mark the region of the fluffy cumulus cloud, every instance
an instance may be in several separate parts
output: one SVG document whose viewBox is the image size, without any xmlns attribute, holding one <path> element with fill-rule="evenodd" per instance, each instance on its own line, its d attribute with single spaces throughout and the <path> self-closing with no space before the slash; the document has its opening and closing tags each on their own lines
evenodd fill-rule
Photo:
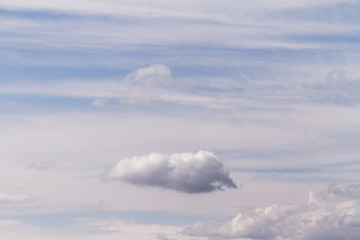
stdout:
<svg viewBox="0 0 360 240">
<path fill-rule="evenodd" d="M 229 177 L 229 173 L 223 164 L 215 154 L 207 151 L 199 151 L 195 153 L 175 153 L 168 156 L 160 153 L 152 153 L 148 155 L 138 156 L 122 159 L 109 171 L 104 174 L 104 178 L 110 180 L 119 180 L 139 186 L 155 186 L 167 189 L 188 193 L 199 193 L 210 192 L 218 190 L 222 190 L 226 187 L 231 188 L 238 188 L 233 180 Z"/>
<path fill-rule="evenodd" d="M 266 208 L 256 209 L 250 209 L 242 212 L 230 221 L 222 221 L 211 224 L 200 223 L 192 225 L 186 228 L 184 233 L 188 235 L 199 236 L 206 236 L 210 239 L 257 239 L 280 240 L 336 240 L 341 239 L 354 240 L 359 239 L 360 233 L 360 185 L 343 186 L 331 185 L 327 190 L 319 192 L 310 192 L 308 202 L 304 204 L 282 206 L 274 205 Z"/>
</svg>

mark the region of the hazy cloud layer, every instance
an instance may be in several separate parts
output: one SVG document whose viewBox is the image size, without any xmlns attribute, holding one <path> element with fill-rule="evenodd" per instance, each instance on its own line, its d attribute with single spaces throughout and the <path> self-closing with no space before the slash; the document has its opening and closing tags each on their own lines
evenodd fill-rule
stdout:
<svg viewBox="0 0 360 240">
<path fill-rule="evenodd" d="M 0 203 L 20 203 L 27 202 L 32 200 L 34 199 L 30 196 L 23 194 L 16 194 L 0 193 Z"/>
<path fill-rule="evenodd" d="M 174 239 L 170 239 L 164 234 L 159 234 L 158 236 L 158 240 L 176 240 Z"/>
<path fill-rule="evenodd" d="M 167 189 L 188 193 L 197 193 L 210 192 L 218 190 L 222 190 L 226 187 L 231 188 L 238 188 L 233 180 L 229 177 L 229 173 L 217 156 L 210 152 L 206 151 L 199 151 L 196 153 L 174 153 L 169 156 L 158 153 L 152 153 L 148 155 L 138 156 L 122 159 L 106 173 L 104 175 L 105 179 L 112 180 L 119 180 L 140 186 L 156 186 Z"/>
<path fill-rule="evenodd" d="M 187 228 L 184 232 L 189 235 L 198 236 L 206 236 L 210 239 L 235 239 L 239 238 L 262 239 L 303 240 L 342 239 L 353 240 L 357 239 L 360 234 L 360 185 L 343 186 L 331 185 L 327 190 L 319 192 L 310 192 L 308 202 L 304 204 L 282 206 L 274 205 L 266 208 L 252 209 L 245 210 L 229 221 L 223 221 L 212 224 L 197 223 Z"/>
<path fill-rule="evenodd" d="M 46 170 L 55 168 L 56 166 L 56 162 L 51 160 L 46 160 L 42 161 L 38 161 L 31 164 L 26 167 L 29 169 Z"/>
</svg>

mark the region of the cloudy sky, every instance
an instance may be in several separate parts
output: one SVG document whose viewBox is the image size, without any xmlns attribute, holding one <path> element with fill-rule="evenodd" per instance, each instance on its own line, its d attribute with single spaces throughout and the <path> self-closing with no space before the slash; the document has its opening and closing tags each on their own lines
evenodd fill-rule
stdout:
<svg viewBox="0 0 360 240">
<path fill-rule="evenodd" d="M 235 239 L 248 240 L 263 239 L 270 240 L 357 239 L 360 234 L 360 147 L 360 72 L 358 64 L 360 60 L 360 2 L 353 0 L 268 0 L 170 0 L 0 0 L 0 238 L 12 240 L 116 240 L 121 239 L 144 240 L 212 240 Z"/>
</svg>

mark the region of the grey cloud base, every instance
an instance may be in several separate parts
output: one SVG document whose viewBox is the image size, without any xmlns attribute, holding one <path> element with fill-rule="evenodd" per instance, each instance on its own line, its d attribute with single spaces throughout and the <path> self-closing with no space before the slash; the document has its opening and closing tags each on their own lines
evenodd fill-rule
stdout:
<svg viewBox="0 0 360 240">
<path fill-rule="evenodd" d="M 360 185 L 341 186 L 331 185 L 327 190 L 319 192 L 310 192 L 308 203 L 284 206 L 275 205 L 265 208 L 253 209 L 249 209 L 240 213 L 230 221 L 217 222 L 213 224 L 198 223 L 190 226 L 184 230 L 184 234 L 194 236 L 202 236 L 211 239 L 244 239 L 285 240 L 338 240 L 342 239 L 351 240 L 358 240 L 360 235 Z"/>
<path fill-rule="evenodd" d="M 168 156 L 158 153 L 152 153 L 148 155 L 138 156 L 127 158 L 121 160 L 107 172 L 103 175 L 104 179 L 111 180 L 118 180 L 140 186 L 154 186 L 186 193 L 202 193 L 225 189 L 223 187 L 232 188 L 237 188 L 237 186 L 229 176 L 229 172 L 224 165 L 215 154 L 207 151 L 199 151 L 195 153 L 175 153 Z"/>
</svg>

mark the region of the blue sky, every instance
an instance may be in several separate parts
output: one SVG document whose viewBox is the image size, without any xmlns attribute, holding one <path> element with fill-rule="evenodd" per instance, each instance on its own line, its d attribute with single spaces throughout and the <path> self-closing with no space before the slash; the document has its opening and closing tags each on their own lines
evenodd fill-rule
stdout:
<svg viewBox="0 0 360 240">
<path fill-rule="evenodd" d="M 354 239 L 360 234 L 358 209 L 360 205 L 358 173 L 360 169 L 358 144 L 360 136 L 360 95 L 359 2 L 350 0 L 286 1 L 199 0 L 195 1 L 65 0 L 44 1 L 1 0 L 0 8 L 0 236 L 5 239 L 151 239 L 157 240 L 248 239 L 328 239 L 330 233 L 340 239 Z M 340 219 L 347 219 L 343 225 L 336 225 Z M 300 219 L 308 219 L 311 224 L 306 224 Z M 275 231 L 272 226 L 282 226 Z"/>
</svg>

